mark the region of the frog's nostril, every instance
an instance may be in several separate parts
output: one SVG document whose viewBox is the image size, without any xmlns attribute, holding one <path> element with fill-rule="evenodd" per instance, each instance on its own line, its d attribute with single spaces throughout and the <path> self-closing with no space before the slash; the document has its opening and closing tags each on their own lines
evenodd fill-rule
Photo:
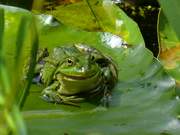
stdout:
<svg viewBox="0 0 180 135">
<path fill-rule="evenodd" d="M 95 58 L 92 54 L 91 56 L 91 60 L 94 61 L 95 59 Z"/>
<path fill-rule="evenodd" d="M 84 66 L 83 66 L 79 69 L 81 69 L 81 72 L 85 72 L 89 70 L 91 66 L 88 64 Z"/>
<path fill-rule="evenodd" d="M 81 72 L 85 72 L 85 68 L 83 67 L 81 67 Z"/>
</svg>

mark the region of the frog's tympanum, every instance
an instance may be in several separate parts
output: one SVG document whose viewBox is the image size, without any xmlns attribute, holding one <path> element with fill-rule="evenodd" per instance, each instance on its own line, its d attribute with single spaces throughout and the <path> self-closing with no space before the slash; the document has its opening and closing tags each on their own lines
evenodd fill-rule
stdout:
<svg viewBox="0 0 180 135">
<path fill-rule="evenodd" d="M 102 104 L 107 104 L 111 96 L 111 91 L 117 81 L 117 70 L 115 65 L 112 60 L 108 57 L 104 55 L 99 51 L 91 47 L 85 45 L 79 44 L 67 46 L 61 47 L 57 47 L 52 50 L 52 52 L 48 52 L 47 49 L 42 50 L 38 55 L 37 63 L 36 68 L 36 74 L 34 78 L 34 82 L 38 83 L 42 83 L 45 87 L 41 94 L 42 99 L 48 102 L 67 104 L 75 105 L 76 103 L 81 101 L 94 99 L 98 99 L 104 103 Z"/>
</svg>

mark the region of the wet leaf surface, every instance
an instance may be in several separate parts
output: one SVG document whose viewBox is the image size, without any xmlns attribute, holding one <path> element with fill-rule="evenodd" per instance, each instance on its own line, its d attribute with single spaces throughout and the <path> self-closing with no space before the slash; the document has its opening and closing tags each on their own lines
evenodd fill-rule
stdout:
<svg viewBox="0 0 180 135">
<path fill-rule="evenodd" d="M 159 22 L 159 41 L 161 49 L 159 57 L 168 73 L 174 77 L 176 79 L 177 83 L 180 83 L 180 39 L 178 39 L 178 38 L 167 20 L 163 13 L 163 12 L 160 13 Z"/>
<path fill-rule="evenodd" d="M 75 43 L 84 43 L 96 48 L 113 59 L 118 66 L 119 80 L 113 91 L 112 101 L 109 108 L 105 108 L 101 106 L 94 105 L 90 103 L 81 103 L 79 108 L 65 105 L 51 104 L 42 101 L 39 97 L 42 87 L 33 86 L 25 105 L 23 114 L 28 126 L 28 130 L 30 134 L 101 134 L 105 135 L 112 134 L 121 134 L 125 135 L 131 134 L 135 135 L 144 134 L 148 135 L 157 134 L 171 134 L 178 135 L 180 131 L 179 126 L 179 121 L 177 117 L 179 112 L 178 105 L 179 107 L 179 100 L 174 96 L 175 90 L 175 81 L 164 70 L 162 66 L 157 59 L 154 58 L 151 52 L 142 45 L 136 46 L 129 46 L 119 45 L 113 46 L 114 43 L 109 42 L 105 39 L 113 39 L 115 35 L 105 32 L 89 32 L 72 28 L 60 23 L 54 26 L 47 24 L 40 28 L 40 47 L 47 47 L 51 49 L 57 46 L 69 45 Z"/>
<path fill-rule="evenodd" d="M 100 0 L 86 0 L 84 1 L 80 1 L 73 4 L 59 5 L 61 6 L 54 6 L 52 10 L 46 10 L 42 12 L 44 12 L 54 16 L 60 21 L 65 24 L 69 25 L 73 27 L 76 27 L 90 31 L 101 31 L 110 32 L 114 34 L 122 37 L 126 43 L 133 45 L 137 45 L 142 44 L 144 45 L 144 41 L 139 29 L 136 23 L 129 18 L 124 12 L 111 1 L 109 0 L 104 1 Z"/>
</svg>

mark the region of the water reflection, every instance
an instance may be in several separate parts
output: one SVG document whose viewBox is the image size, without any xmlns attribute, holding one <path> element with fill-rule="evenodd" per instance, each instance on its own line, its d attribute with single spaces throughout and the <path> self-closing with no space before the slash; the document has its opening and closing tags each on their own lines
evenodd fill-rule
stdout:
<svg viewBox="0 0 180 135">
<path fill-rule="evenodd" d="M 112 48 L 119 48 L 124 47 L 122 48 L 127 48 L 127 44 L 126 41 L 125 41 L 120 37 L 116 35 L 114 35 L 108 32 L 106 32 L 102 34 L 101 37 L 101 41 Z"/>
</svg>

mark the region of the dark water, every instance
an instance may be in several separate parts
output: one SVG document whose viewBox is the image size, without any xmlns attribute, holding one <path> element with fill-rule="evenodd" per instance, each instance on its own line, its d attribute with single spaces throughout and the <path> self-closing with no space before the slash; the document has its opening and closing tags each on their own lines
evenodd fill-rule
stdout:
<svg viewBox="0 0 180 135">
<path fill-rule="evenodd" d="M 136 21 L 144 38 L 146 47 L 153 52 L 153 53 L 156 58 L 159 52 L 158 39 L 157 26 L 157 22 L 159 10 L 159 5 L 157 1 L 155 0 L 125 0 L 121 3 L 116 4 L 121 8 L 135 21 Z"/>
<path fill-rule="evenodd" d="M 1 4 L 9 5 L 14 6 L 15 6 L 27 9 L 31 9 L 32 7 L 33 0 L 1 0 L 0 3 Z"/>
</svg>

